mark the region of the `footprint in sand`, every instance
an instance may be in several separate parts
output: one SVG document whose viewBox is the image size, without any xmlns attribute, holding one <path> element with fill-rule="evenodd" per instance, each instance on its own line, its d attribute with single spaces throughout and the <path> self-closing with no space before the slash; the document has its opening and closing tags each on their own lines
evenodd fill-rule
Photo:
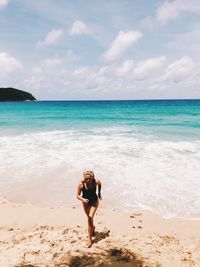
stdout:
<svg viewBox="0 0 200 267">
<path fill-rule="evenodd" d="M 54 254 L 53 252 L 52 259 L 53 259 L 57 258 L 59 255 L 59 253 L 55 252 Z"/>
<path fill-rule="evenodd" d="M 69 230 L 67 227 L 66 230 L 65 228 L 62 232 L 62 235 L 64 235 L 68 234 Z"/>
<path fill-rule="evenodd" d="M 72 244 L 77 242 L 77 240 L 73 239 L 74 240 L 70 240 L 71 245 Z"/>
<path fill-rule="evenodd" d="M 133 215 L 131 215 L 136 217 L 137 216 L 141 216 L 143 214 L 141 213 L 133 213 Z"/>
</svg>

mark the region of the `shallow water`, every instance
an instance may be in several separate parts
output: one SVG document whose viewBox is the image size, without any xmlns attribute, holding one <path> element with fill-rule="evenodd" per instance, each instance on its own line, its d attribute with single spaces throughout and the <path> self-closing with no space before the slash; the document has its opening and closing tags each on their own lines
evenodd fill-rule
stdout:
<svg viewBox="0 0 200 267">
<path fill-rule="evenodd" d="M 176 216 L 187 217 L 200 217 L 200 163 L 200 100 L 179 100 L 173 101 L 163 100 L 157 101 L 53 101 L 10 103 L 0 103 L 0 158 L 1 162 L 0 173 L 0 193 L 11 200 L 26 201 L 44 205 L 70 205 L 79 204 L 76 199 L 76 187 L 85 168 L 92 168 L 95 172 L 96 176 L 102 180 L 103 186 L 103 206 L 109 208 L 117 207 L 125 209 L 146 208 L 156 212 L 166 217 Z"/>
</svg>

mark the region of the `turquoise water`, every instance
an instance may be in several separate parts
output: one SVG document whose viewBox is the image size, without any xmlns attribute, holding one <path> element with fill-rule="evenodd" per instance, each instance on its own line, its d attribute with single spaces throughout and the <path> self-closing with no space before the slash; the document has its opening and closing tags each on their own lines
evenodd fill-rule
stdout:
<svg viewBox="0 0 200 267">
<path fill-rule="evenodd" d="M 158 100 L 156 101 L 59 101 L 23 102 L 13 103 L 9 102 L 5 103 L 0 103 L 0 125 L 1 133 L 19 133 L 35 131 L 70 130 L 77 130 L 81 132 L 91 132 L 96 128 L 123 127 L 123 133 L 132 134 L 138 133 L 151 135 L 156 138 L 160 137 L 167 138 L 198 138 L 200 135 L 200 100 Z"/>
<path fill-rule="evenodd" d="M 160 100 L 152 101 L 64 101 L 10 102 L 0 103 L 0 197 L 5 197 L 13 201 L 28 202 L 44 205 L 78 205 L 76 198 L 76 187 L 85 169 L 93 169 L 97 178 L 100 178 L 103 184 L 103 199 L 102 206 L 106 208 L 120 208 L 129 210 L 136 209 L 148 209 L 158 213 L 165 217 L 187 217 L 200 218 L 200 163 L 200 100 Z"/>
</svg>

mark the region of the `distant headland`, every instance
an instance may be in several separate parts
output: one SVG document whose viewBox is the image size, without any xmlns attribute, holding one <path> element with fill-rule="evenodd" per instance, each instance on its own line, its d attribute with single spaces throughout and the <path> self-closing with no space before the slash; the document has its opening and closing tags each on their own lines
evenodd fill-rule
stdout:
<svg viewBox="0 0 200 267">
<path fill-rule="evenodd" d="M 0 88 L 0 101 L 35 101 L 36 99 L 31 93 L 21 90 L 9 87 L 7 88 Z"/>
</svg>

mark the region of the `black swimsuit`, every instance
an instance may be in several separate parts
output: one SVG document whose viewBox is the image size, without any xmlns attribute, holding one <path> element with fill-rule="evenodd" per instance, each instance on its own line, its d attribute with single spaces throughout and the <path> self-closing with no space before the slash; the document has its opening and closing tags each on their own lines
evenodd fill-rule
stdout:
<svg viewBox="0 0 200 267">
<path fill-rule="evenodd" d="M 92 188 L 90 189 L 91 188 L 86 188 L 84 184 L 84 182 L 82 182 L 83 186 L 82 191 L 82 197 L 89 200 L 88 205 L 90 205 L 90 206 L 94 204 L 97 200 L 98 198 L 96 192 L 96 182 L 94 179 L 94 183 Z"/>
</svg>

